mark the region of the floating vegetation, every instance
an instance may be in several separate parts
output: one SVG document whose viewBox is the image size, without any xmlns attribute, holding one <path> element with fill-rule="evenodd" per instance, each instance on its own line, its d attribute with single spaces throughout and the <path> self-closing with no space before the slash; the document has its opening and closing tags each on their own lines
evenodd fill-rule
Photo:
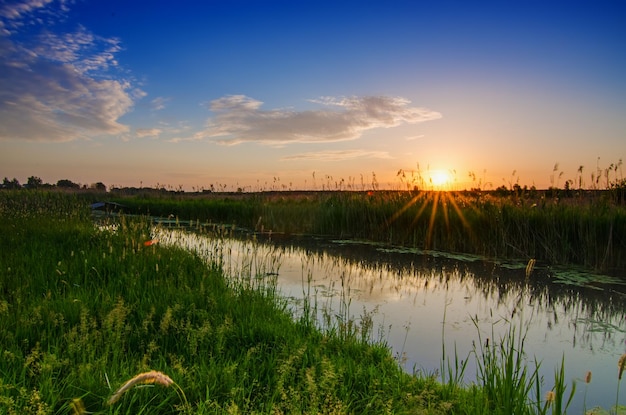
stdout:
<svg viewBox="0 0 626 415">
<path fill-rule="evenodd" d="M 502 268 L 508 269 L 511 270 L 523 270 L 527 269 L 528 265 L 521 262 L 501 261 L 493 261 L 497 264 Z M 533 265 L 533 269 L 537 269 L 536 265 Z"/>
<path fill-rule="evenodd" d="M 332 243 L 340 245 L 360 245 L 379 246 L 383 246 L 383 244 L 379 242 L 365 240 L 347 239 L 336 239 L 329 241 Z"/>
<path fill-rule="evenodd" d="M 332 243 L 340 245 L 359 245 L 372 246 L 378 251 L 384 253 L 390 253 L 405 254 L 429 256 L 437 258 L 442 258 L 460 261 L 463 262 L 471 262 L 484 260 L 488 259 L 477 255 L 459 253 L 455 253 L 436 250 L 426 250 L 412 247 L 392 246 L 381 242 L 377 242 L 360 240 L 344 240 L 331 240 Z"/>
<path fill-rule="evenodd" d="M 555 283 L 566 285 L 582 287 L 598 290 L 605 290 L 607 285 L 626 285 L 626 281 L 617 277 L 593 273 L 582 270 L 569 269 L 567 270 L 553 270 L 551 274 L 551 280 Z"/>
</svg>

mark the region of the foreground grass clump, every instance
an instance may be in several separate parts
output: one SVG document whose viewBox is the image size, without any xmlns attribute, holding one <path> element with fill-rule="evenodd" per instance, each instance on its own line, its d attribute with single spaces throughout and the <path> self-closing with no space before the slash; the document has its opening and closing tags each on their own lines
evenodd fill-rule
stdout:
<svg viewBox="0 0 626 415">
<path fill-rule="evenodd" d="M 440 385 L 431 377 L 416 378 L 401 371 L 385 345 L 368 345 L 356 331 L 322 334 L 305 318 L 295 322 L 272 288 L 229 282 L 218 267 L 207 263 L 188 252 L 144 243 L 151 239 L 147 221 L 125 221 L 95 229 L 83 204 L 71 196 L 22 192 L 0 192 L 0 353 L 0 413 L 14 414 L 145 413 L 443 413 L 454 404 L 454 397 L 442 401 Z"/>
</svg>

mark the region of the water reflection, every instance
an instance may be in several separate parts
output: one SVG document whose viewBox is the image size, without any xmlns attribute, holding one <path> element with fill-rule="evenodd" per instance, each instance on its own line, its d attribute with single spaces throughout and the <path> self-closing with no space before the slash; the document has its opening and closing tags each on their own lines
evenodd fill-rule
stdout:
<svg viewBox="0 0 626 415">
<path fill-rule="evenodd" d="M 219 262 L 229 275 L 236 278 L 246 274 L 275 275 L 281 293 L 290 299 L 295 313 L 301 312 L 304 298 L 314 304 L 321 327 L 329 323 L 328 316 L 373 323 L 373 340 L 386 341 L 406 371 L 438 372 L 443 359 L 453 357 L 455 349 L 460 358 L 467 359 L 477 339 L 497 339 L 505 333 L 511 324 L 526 332 L 525 348 L 529 364 L 533 367 L 535 358 L 543 363 L 540 370 L 545 379 L 544 391 L 552 388 L 555 369 L 564 355 L 567 383 L 577 380 L 579 385 L 588 370 L 593 371 L 593 383 L 587 386 L 587 408 L 599 405 L 607 409 L 616 402 L 617 360 L 626 350 L 625 291 L 623 286 L 593 283 L 585 287 L 556 283 L 551 269 L 538 266 L 528 278 L 523 266 L 513 267 L 476 259 L 461 261 L 438 256 L 418 255 L 409 251 L 389 249 L 378 245 L 303 237 L 284 238 L 277 235 L 231 236 L 226 239 L 221 232 L 194 233 L 157 228 L 157 237 L 165 243 L 172 243 L 194 250 L 209 260 Z M 582 392 L 579 392 L 570 408 L 575 413 L 582 413 Z M 465 381 L 474 381 L 476 372 L 470 357 Z"/>
</svg>

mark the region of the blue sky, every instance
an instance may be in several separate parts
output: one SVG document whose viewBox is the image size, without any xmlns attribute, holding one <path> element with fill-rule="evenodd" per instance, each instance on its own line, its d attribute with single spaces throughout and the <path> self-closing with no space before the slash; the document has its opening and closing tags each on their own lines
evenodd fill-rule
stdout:
<svg viewBox="0 0 626 415">
<path fill-rule="evenodd" d="M 452 188 L 518 183 L 543 188 L 576 179 L 581 165 L 583 183 L 589 187 L 596 171 L 618 163 L 626 154 L 626 1 L 572 2 L 519 1 L 515 2 L 327 1 L 135 1 L 25 0 L 0 2 L 0 176 L 26 181 L 32 175 L 52 184 L 63 178 L 87 185 L 99 181 L 109 186 L 164 186 L 193 190 L 213 187 L 246 190 L 370 187 L 375 178 L 380 187 L 430 186 L 429 175 L 439 170 L 448 173 Z"/>
</svg>

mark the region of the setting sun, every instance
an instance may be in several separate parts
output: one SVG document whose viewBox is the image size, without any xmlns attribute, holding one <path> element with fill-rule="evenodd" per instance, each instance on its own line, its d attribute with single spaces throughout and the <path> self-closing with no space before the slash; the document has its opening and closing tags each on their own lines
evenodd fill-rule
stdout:
<svg viewBox="0 0 626 415">
<path fill-rule="evenodd" d="M 450 178 L 449 174 L 445 171 L 441 170 L 436 170 L 431 172 L 430 176 L 430 180 L 434 188 L 440 189 L 444 188 L 448 186 L 450 182 Z"/>
</svg>

